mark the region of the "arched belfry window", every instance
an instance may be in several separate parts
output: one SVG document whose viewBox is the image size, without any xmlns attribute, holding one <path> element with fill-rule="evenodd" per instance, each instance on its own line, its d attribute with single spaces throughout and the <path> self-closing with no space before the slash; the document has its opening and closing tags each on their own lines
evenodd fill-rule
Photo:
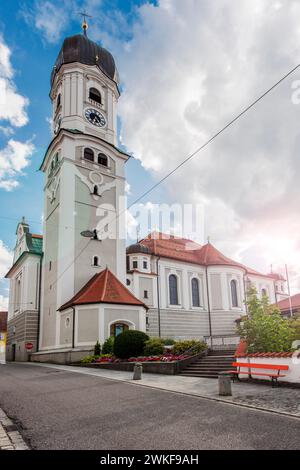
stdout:
<svg viewBox="0 0 300 470">
<path fill-rule="evenodd" d="M 238 307 L 238 298 L 237 285 L 237 281 L 235 280 L 231 280 L 230 285 L 231 289 L 231 293 L 232 307 Z"/>
<path fill-rule="evenodd" d="M 103 104 L 102 103 L 101 93 L 95 88 L 90 88 L 89 91 L 89 99 L 90 99 L 95 102 L 99 104 Z"/>
<path fill-rule="evenodd" d="M 98 164 L 100 164 L 104 166 L 108 166 L 108 159 L 106 155 L 102 153 L 99 153 L 98 156 Z"/>
<path fill-rule="evenodd" d="M 99 266 L 99 260 L 98 256 L 94 256 L 93 259 L 93 266 Z"/>
<path fill-rule="evenodd" d="M 94 162 L 94 154 L 93 150 L 89 148 L 85 148 L 84 151 L 84 159 Z"/>
<path fill-rule="evenodd" d="M 169 288 L 170 304 L 173 305 L 178 305 L 178 293 L 177 276 L 172 274 L 169 277 Z"/>
<path fill-rule="evenodd" d="M 197 278 L 193 278 L 191 282 L 192 290 L 192 306 L 195 307 L 200 307 L 200 302 L 199 285 L 199 281 Z"/>
<path fill-rule="evenodd" d="M 99 196 L 97 195 L 99 195 L 98 190 L 98 186 L 96 185 L 94 185 L 93 190 L 93 195 Z"/>
</svg>

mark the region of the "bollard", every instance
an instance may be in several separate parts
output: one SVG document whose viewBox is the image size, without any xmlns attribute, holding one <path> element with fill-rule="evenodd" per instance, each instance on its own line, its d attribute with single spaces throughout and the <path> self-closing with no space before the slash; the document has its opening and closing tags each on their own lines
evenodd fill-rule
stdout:
<svg viewBox="0 0 300 470">
<path fill-rule="evenodd" d="M 225 372 L 226 373 L 219 373 L 218 377 L 219 391 L 219 395 L 222 396 L 232 396 L 231 379 L 231 375 Z"/>
<path fill-rule="evenodd" d="M 140 363 L 135 363 L 134 367 L 133 376 L 133 380 L 141 380 L 142 378 L 142 364 Z"/>
</svg>

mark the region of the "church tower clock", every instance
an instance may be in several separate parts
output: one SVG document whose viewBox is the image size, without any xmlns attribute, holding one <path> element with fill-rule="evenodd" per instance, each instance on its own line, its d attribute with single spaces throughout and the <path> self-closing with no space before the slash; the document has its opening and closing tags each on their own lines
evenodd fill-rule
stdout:
<svg viewBox="0 0 300 470">
<path fill-rule="evenodd" d="M 129 156 L 117 148 L 117 104 L 120 94 L 118 86 L 118 73 L 113 56 L 105 49 L 89 39 L 86 34 L 86 26 L 84 22 L 84 34 L 79 34 L 65 39 L 52 71 L 50 96 L 53 108 L 53 138 L 46 152 L 41 168 L 45 175 L 44 196 L 44 253 L 42 273 L 42 299 L 40 337 L 40 349 L 44 350 L 62 347 L 59 343 L 59 331 L 58 310 L 64 302 L 71 298 L 96 274 L 107 267 L 120 281 L 125 282 L 126 257 L 125 252 L 125 238 L 122 232 L 122 222 L 118 214 L 124 212 L 123 205 L 125 190 L 125 177 L 124 166 Z M 81 235 L 91 231 L 94 235 L 88 239 Z"/>
</svg>

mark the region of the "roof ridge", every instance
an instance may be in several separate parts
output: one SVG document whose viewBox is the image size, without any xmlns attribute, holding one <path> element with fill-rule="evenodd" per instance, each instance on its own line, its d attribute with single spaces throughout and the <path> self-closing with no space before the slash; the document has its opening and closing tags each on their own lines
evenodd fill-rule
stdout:
<svg viewBox="0 0 300 470">
<path fill-rule="evenodd" d="M 109 270 L 108 271 L 108 267 L 106 267 L 106 268 L 102 273 L 104 272 L 104 284 L 101 297 L 100 298 L 102 302 L 105 296 L 107 286 Z"/>
</svg>

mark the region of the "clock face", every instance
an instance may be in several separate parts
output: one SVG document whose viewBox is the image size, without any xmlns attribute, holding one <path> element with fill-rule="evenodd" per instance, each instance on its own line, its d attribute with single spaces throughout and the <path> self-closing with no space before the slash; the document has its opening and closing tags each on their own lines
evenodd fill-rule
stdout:
<svg viewBox="0 0 300 470">
<path fill-rule="evenodd" d="M 97 110 L 92 108 L 89 108 L 85 110 L 85 116 L 88 121 L 94 125 L 98 127 L 104 127 L 106 124 L 106 120 L 104 116 Z"/>
</svg>

